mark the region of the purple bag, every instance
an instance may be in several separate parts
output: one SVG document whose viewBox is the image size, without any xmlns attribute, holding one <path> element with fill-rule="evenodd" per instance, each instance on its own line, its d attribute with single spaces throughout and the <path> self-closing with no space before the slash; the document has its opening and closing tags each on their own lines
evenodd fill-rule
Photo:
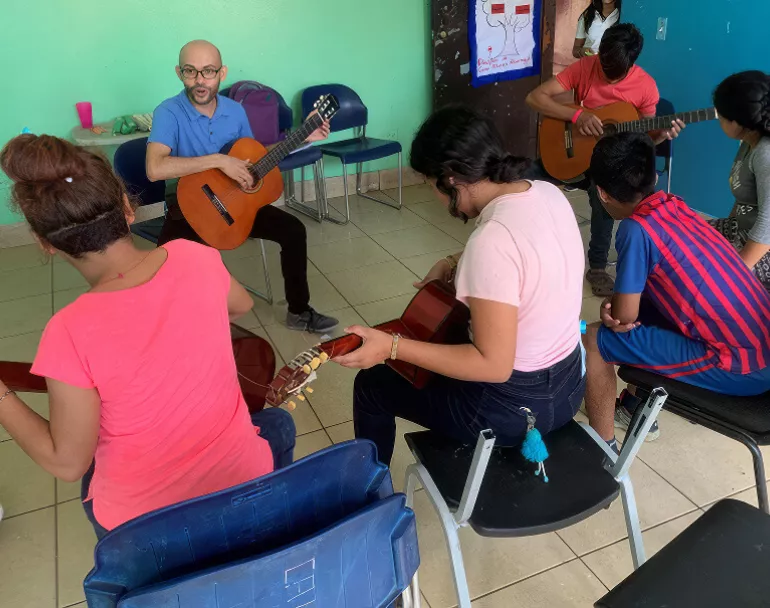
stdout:
<svg viewBox="0 0 770 608">
<path fill-rule="evenodd" d="M 279 97 L 276 91 L 255 81 L 240 81 L 231 86 L 228 96 L 243 106 L 255 139 L 265 146 L 274 144 L 284 139 L 279 128 Z"/>
</svg>

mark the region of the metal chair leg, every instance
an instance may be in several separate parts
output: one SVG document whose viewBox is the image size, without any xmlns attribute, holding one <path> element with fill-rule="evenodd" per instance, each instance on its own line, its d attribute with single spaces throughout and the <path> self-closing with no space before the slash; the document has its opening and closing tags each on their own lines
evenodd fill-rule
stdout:
<svg viewBox="0 0 770 608">
<path fill-rule="evenodd" d="M 312 207 L 305 202 L 305 192 L 304 167 L 301 168 L 300 200 L 297 200 L 294 176 L 294 171 L 288 171 L 283 174 L 284 179 L 285 201 L 286 206 L 315 220 L 320 223 L 323 219 L 322 205 L 317 195 L 316 200 L 316 208 Z"/>
<path fill-rule="evenodd" d="M 323 158 L 319 162 L 323 185 L 323 218 L 330 222 L 339 225 L 345 225 L 349 223 L 350 219 L 350 215 L 349 198 L 347 178 L 347 169 L 346 165 L 342 164 L 343 174 L 343 183 L 345 206 L 345 212 L 342 220 L 337 219 L 331 215 L 328 203 L 328 194 L 325 181 L 325 171 L 323 162 Z M 337 212 L 332 207 L 332 211 Z"/>
<path fill-rule="evenodd" d="M 398 153 L 399 173 L 399 203 L 391 202 L 386 195 L 382 195 L 386 198 L 379 198 L 366 194 L 362 190 L 362 179 L 363 163 L 358 163 L 356 171 L 356 194 L 361 197 L 397 209 L 401 208 L 402 173 L 401 172 L 401 153 Z"/>
<path fill-rule="evenodd" d="M 639 568 L 646 560 L 639 517 L 632 483 L 629 476 L 627 475 L 619 479 L 621 490 L 621 495 L 629 541 L 634 569 Z"/>
<path fill-rule="evenodd" d="M 410 504 L 410 489 L 411 477 L 416 477 L 421 483 L 425 492 L 439 516 L 450 556 L 453 574 L 453 578 L 457 595 L 459 608 L 471 608 L 470 596 L 459 537 L 457 532 L 459 527 L 436 485 L 423 465 L 416 463 L 407 467 L 407 504 Z M 411 489 L 413 497 L 414 489 L 412 485 Z"/>
<path fill-rule="evenodd" d="M 749 449 L 752 455 L 755 475 L 755 479 L 757 487 L 758 505 L 760 509 L 766 513 L 770 514 L 770 508 L 768 502 L 768 494 L 765 470 L 763 456 L 761 450 L 757 444 L 752 442 L 744 441 L 744 445 Z"/>
<path fill-rule="evenodd" d="M 273 304 L 273 297 L 269 273 L 266 250 L 263 239 L 258 239 L 260 243 L 262 258 L 262 263 L 265 282 L 265 294 L 244 284 L 244 287 L 247 291 L 271 305 Z"/>
</svg>

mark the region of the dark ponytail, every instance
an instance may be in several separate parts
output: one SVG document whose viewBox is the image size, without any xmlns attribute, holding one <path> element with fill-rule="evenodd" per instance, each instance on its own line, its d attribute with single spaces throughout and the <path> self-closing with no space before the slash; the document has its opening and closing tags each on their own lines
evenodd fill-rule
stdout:
<svg viewBox="0 0 770 608">
<path fill-rule="evenodd" d="M 457 188 L 449 181 L 451 177 L 456 184 L 473 184 L 487 180 L 498 184 L 514 182 L 522 177 L 530 162 L 526 159 L 511 155 L 507 152 L 501 135 L 491 120 L 469 108 L 461 106 L 449 106 L 435 112 L 421 126 L 412 144 L 410 158 L 411 168 L 430 179 L 436 179 L 436 188 L 450 198 L 449 212 L 456 217 L 462 216 L 457 209 Z"/>
<path fill-rule="evenodd" d="M 760 71 L 746 71 L 731 75 L 719 84 L 713 93 L 713 101 L 719 115 L 728 120 L 733 121 L 745 129 L 758 132 L 764 136 L 770 136 L 770 76 Z"/>
<path fill-rule="evenodd" d="M 590 4 L 582 14 L 586 31 L 587 33 L 597 16 L 603 20 L 605 19 L 602 12 L 603 6 L 602 0 L 591 0 Z M 615 0 L 615 7 L 618 11 L 618 23 L 620 19 L 622 8 L 622 0 Z"/>
</svg>

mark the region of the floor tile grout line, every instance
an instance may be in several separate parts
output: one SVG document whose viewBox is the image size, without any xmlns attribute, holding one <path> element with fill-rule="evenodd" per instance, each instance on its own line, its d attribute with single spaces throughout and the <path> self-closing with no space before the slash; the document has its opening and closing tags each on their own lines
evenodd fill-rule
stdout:
<svg viewBox="0 0 770 608">
<path fill-rule="evenodd" d="M 54 508 L 56 505 L 56 503 L 52 503 L 52 504 L 28 510 L 21 513 L 16 513 L 12 515 L 5 514 L 3 518 L 3 522 L 10 521 L 10 520 L 42 511 L 46 509 Z"/>
<path fill-rule="evenodd" d="M 592 569 L 589 564 L 584 561 L 583 558 L 578 558 L 581 562 L 591 573 L 609 593 L 610 589 L 607 584 L 606 585 L 597 572 Z"/>
</svg>

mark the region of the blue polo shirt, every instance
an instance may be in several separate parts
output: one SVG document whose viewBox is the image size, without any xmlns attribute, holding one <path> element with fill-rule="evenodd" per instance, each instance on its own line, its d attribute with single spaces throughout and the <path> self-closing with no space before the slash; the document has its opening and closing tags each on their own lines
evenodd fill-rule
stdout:
<svg viewBox="0 0 770 608">
<path fill-rule="evenodd" d="M 241 104 L 217 94 L 217 106 L 214 114 L 211 118 L 199 112 L 189 100 L 183 89 L 179 94 L 162 102 L 154 111 L 152 128 L 148 141 L 164 144 L 170 148 L 172 156 L 185 157 L 197 157 L 219 153 L 225 145 L 243 137 L 253 137 L 246 113 Z"/>
</svg>

